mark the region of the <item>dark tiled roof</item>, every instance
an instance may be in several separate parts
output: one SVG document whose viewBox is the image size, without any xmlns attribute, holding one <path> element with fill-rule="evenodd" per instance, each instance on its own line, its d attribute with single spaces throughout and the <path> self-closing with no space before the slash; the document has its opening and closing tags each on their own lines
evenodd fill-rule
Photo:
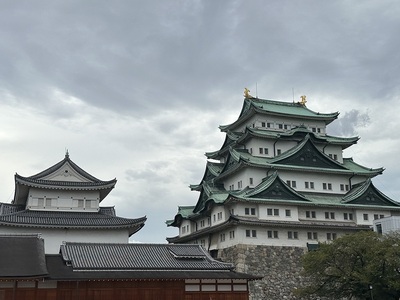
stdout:
<svg viewBox="0 0 400 300">
<path fill-rule="evenodd" d="M 60 255 L 46 255 L 47 267 L 50 275 L 49 279 L 56 280 L 170 280 L 193 279 L 260 279 L 260 277 L 254 276 L 247 274 L 239 273 L 232 271 L 220 270 L 154 270 L 104 270 L 100 271 L 96 270 L 76 271 L 70 266 L 67 266 Z"/>
<path fill-rule="evenodd" d="M 96 190 L 100 191 L 100 201 L 104 199 L 114 187 L 117 181 L 114 179 L 107 181 L 103 181 L 91 175 L 82 169 L 72 161 L 67 153 L 62 161 L 59 162 L 45 170 L 35 175 L 27 177 L 24 177 L 18 174 L 15 174 L 15 194 L 13 203 L 18 204 L 25 204 L 26 199 L 29 192 L 29 187 L 34 187 L 38 188 L 51 189 L 78 190 Z M 78 174 L 84 180 L 79 181 L 73 180 L 50 180 L 47 176 L 57 172 L 68 172 L 69 169 L 72 169 L 74 173 Z"/>
<path fill-rule="evenodd" d="M 0 235 L 0 278 L 40 278 L 46 276 L 48 273 L 46 266 L 44 251 L 44 241 L 36 235 Z"/>
<path fill-rule="evenodd" d="M 130 270 L 135 271 L 166 270 L 217 271 L 230 271 L 233 267 L 233 265 L 214 260 L 201 246 L 192 244 L 188 245 L 160 244 L 109 244 L 87 243 L 67 243 L 61 246 L 61 253 L 64 260 L 67 264 L 70 264 L 75 271 L 112 270 Z"/>
<path fill-rule="evenodd" d="M 24 210 L 9 214 L 0 215 L 0 225 L 48 228 L 57 228 L 61 227 L 76 228 L 89 228 L 93 229 L 116 228 L 129 228 L 130 235 L 136 232 L 142 227 L 143 227 L 146 220 L 146 217 L 131 219 L 116 217 L 109 208 L 104 211 L 100 210 L 99 212 L 83 212 L 61 211 L 46 211 Z"/>
</svg>

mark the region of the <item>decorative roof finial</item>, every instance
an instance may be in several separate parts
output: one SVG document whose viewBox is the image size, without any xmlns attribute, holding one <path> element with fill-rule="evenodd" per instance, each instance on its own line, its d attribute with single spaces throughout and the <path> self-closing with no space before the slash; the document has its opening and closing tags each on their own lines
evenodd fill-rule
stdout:
<svg viewBox="0 0 400 300">
<path fill-rule="evenodd" d="M 68 149 L 66 149 L 65 158 L 68 159 L 69 157 L 69 153 Z"/>
<path fill-rule="evenodd" d="M 304 106 L 305 106 L 306 102 L 307 102 L 306 97 L 307 96 L 304 95 L 300 96 L 301 100 L 299 103 Z"/>
<path fill-rule="evenodd" d="M 244 90 L 244 97 L 247 98 L 254 98 L 254 97 L 250 95 L 250 90 L 246 88 Z"/>
</svg>

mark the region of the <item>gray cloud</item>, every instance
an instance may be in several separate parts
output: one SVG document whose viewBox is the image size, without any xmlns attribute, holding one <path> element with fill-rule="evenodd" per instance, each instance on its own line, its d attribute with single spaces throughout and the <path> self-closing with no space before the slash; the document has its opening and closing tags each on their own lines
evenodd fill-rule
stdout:
<svg viewBox="0 0 400 300">
<path fill-rule="evenodd" d="M 400 146 L 400 139 L 393 135 L 393 129 L 399 127 L 398 117 L 400 56 L 398 35 L 400 8 L 398 1 L 364 1 L 360 3 L 344 1 L 241 1 L 112 1 L 44 1 L 4 1 L 0 3 L 0 146 L 2 150 L 1 197 L 7 202 L 13 194 L 13 174 L 17 172 L 26 176 L 34 174 L 62 159 L 66 147 L 70 150 L 71 158 L 95 176 L 103 179 L 118 178 L 117 188 L 104 201 L 104 205 L 115 205 L 118 213 L 128 217 L 148 216 L 147 226 L 135 236 L 134 240 L 163 242 L 165 237 L 176 234 L 162 223 L 175 215 L 177 205 L 193 205 L 199 195 L 189 190 L 188 185 L 198 183 L 202 178 L 206 161 L 203 152 L 218 150 L 225 137 L 218 129 L 218 125 L 233 122 L 241 109 L 243 88 L 247 87 L 260 98 L 291 101 L 306 93 L 309 108 L 321 112 L 341 111 L 341 116 L 329 128 L 330 133 L 362 136 L 360 142 L 346 151 L 358 162 L 370 167 L 381 161 L 387 170 L 380 180 L 386 183 L 384 191 L 399 200 L 397 161 L 397 150 Z"/>
</svg>

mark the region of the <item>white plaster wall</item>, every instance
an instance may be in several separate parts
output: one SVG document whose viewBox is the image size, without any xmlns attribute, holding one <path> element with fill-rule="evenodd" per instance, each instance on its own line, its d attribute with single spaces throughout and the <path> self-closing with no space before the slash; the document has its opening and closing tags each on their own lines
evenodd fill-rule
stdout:
<svg viewBox="0 0 400 300">
<path fill-rule="evenodd" d="M 30 188 L 28 196 L 27 207 L 28 209 L 43 210 L 70 210 L 93 211 L 99 211 L 99 191 L 81 191 L 59 190 L 49 190 L 33 188 Z M 83 200 L 83 206 L 79 207 L 78 201 Z M 48 205 L 50 201 L 52 205 Z"/>
<path fill-rule="evenodd" d="M 0 226 L 0 234 L 40 234 L 44 240 L 45 250 L 45 254 L 58 254 L 60 250 L 60 246 L 63 241 L 70 242 L 78 242 L 101 243 L 128 243 L 129 233 L 127 229 L 115 230 L 97 230 L 63 229 L 30 228 L 21 228 Z"/>
</svg>

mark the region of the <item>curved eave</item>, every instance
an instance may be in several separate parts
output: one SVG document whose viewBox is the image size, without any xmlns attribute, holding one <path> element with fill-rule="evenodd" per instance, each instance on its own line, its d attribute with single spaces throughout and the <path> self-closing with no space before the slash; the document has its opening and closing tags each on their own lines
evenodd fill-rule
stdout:
<svg viewBox="0 0 400 300">
<path fill-rule="evenodd" d="M 328 135 L 321 135 L 311 131 L 307 128 L 297 127 L 287 131 L 282 131 L 263 129 L 256 128 L 246 127 L 245 133 L 237 139 L 237 143 L 239 144 L 253 137 L 265 138 L 278 139 L 296 139 L 296 134 L 303 134 L 303 138 L 308 134 L 312 136 L 312 140 L 318 143 L 328 143 L 332 145 L 338 145 L 345 149 L 357 143 L 360 137 L 336 137 Z"/>
<path fill-rule="evenodd" d="M 9 222 L 0 220 L 0 226 L 16 227 L 29 228 L 37 228 L 60 229 L 82 229 L 101 230 L 108 229 L 115 230 L 124 229 L 128 229 L 129 235 L 130 236 L 139 231 L 145 224 L 147 217 L 143 217 L 136 219 L 130 219 L 131 222 L 126 224 L 106 225 L 97 225 L 91 224 L 87 225 L 63 224 L 59 225 L 55 224 L 33 224 L 29 222 Z"/>
</svg>

